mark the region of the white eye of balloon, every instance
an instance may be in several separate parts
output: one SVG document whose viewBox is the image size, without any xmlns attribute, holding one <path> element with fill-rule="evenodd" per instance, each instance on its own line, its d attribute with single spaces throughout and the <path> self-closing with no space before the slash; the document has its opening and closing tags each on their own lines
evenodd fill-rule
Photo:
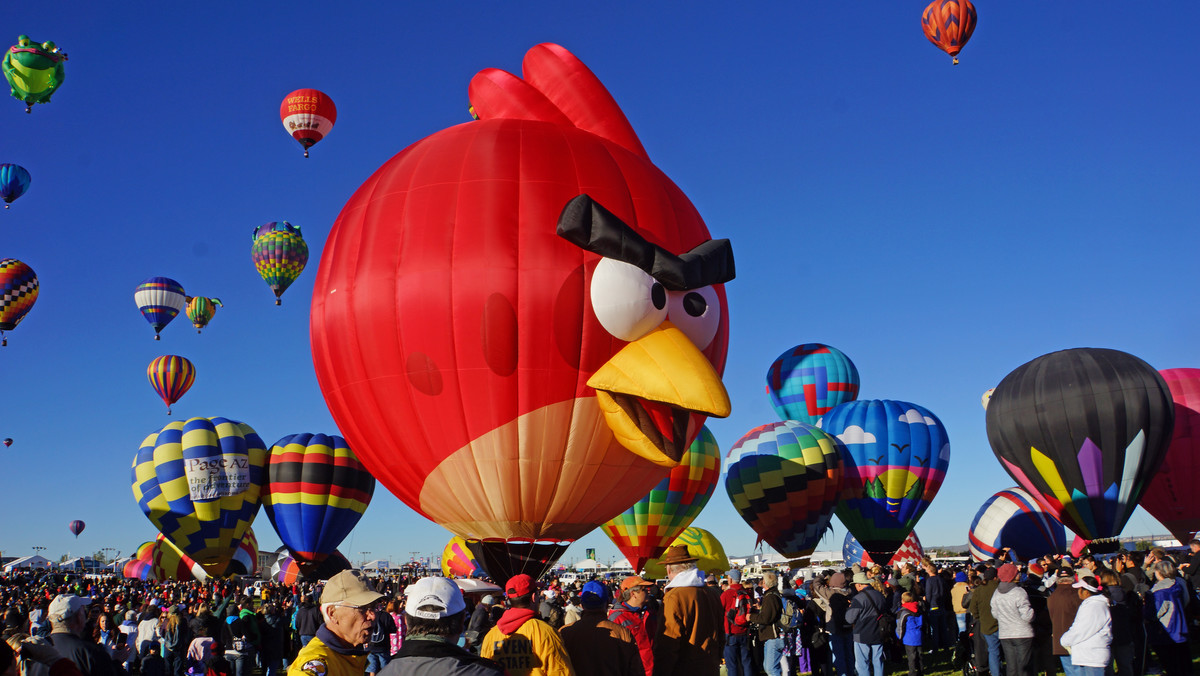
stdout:
<svg viewBox="0 0 1200 676">
<path fill-rule="evenodd" d="M 683 291 L 670 291 L 668 298 L 668 317 L 672 324 L 683 332 L 701 350 L 707 348 L 715 336 L 720 322 L 720 310 L 717 293 L 710 285 L 698 289 Z"/>
<path fill-rule="evenodd" d="M 633 341 L 645 335 L 663 322 L 667 316 L 667 292 L 664 286 L 636 266 L 613 259 L 602 258 L 592 276 L 590 291 L 593 310 L 600 323 L 611 335 L 625 341 Z"/>
</svg>

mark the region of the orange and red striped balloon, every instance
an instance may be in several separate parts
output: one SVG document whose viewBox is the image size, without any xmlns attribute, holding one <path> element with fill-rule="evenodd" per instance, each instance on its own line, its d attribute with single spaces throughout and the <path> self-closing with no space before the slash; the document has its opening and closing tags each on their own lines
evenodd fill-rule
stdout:
<svg viewBox="0 0 1200 676">
<path fill-rule="evenodd" d="M 149 382 L 167 406 L 167 414 L 171 415 L 171 406 L 179 400 L 191 387 L 195 379 L 196 368 L 188 359 L 175 355 L 164 355 L 155 359 L 148 365 L 147 374 Z"/>
<path fill-rule="evenodd" d="M 953 64 L 958 65 L 957 56 L 972 36 L 977 20 L 976 8 L 969 0 L 935 0 L 926 7 L 922 16 L 922 27 L 926 36 L 933 44 L 953 57 Z"/>
</svg>

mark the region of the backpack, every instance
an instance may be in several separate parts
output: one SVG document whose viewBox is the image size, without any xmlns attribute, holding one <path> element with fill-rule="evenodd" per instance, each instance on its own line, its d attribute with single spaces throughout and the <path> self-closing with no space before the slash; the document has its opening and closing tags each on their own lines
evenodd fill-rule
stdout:
<svg viewBox="0 0 1200 676">
<path fill-rule="evenodd" d="M 783 596 L 781 616 L 777 624 L 778 628 L 781 632 L 793 631 L 799 627 L 802 619 L 802 612 L 798 601 L 793 597 Z"/>
<path fill-rule="evenodd" d="M 877 616 L 877 622 L 881 633 L 885 643 L 897 636 L 897 630 L 896 617 L 888 611 L 884 610 Z"/>
<path fill-rule="evenodd" d="M 746 627 L 751 624 L 749 618 L 752 612 L 752 605 L 750 593 L 744 588 L 737 590 L 733 606 L 727 611 L 726 618 L 730 625 L 740 627 Z"/>
</svg>

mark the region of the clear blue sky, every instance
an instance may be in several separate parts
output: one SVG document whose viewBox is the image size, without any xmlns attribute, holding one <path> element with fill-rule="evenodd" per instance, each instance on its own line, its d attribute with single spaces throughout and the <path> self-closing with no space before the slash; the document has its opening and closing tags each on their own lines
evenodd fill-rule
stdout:
<svg viewBox="0 0 1200 676">
<path fill-rule="evenodd" d="M 763 390 L 765 370 L 776 355 L 797 342 L 827 342 L 845 351 L 861 370 L 863 398 L 904 399 L 930 408 L 947 424 L 953 450 L 947 482 L 916 530 L 927 544 L 964 543 L 970 519 L 987 495 L 1013 484 L 988 449 L 979 396 L 1016 366 L 1048 351 L 1077 346 L 1111 347 L 1136 354 L 1158 368 L 1197 366 L 1197 204 L 1200 54 L 1193 45 L 1200 4 L 1173 2 L 1169 11 L 1138 12 L 1121 5 L 978 0 L 979 27 L 956 67 L 921 35 L 918 2 L 768 3 L 748 8 L 723 3 L 281 3 L 15 3 L 6 7 L 0 41 L 55 40 L 69 55 L 66 82 L 51 102 L 26 115 L 17 100 L 0 100 L 0 162 L 19 162 L 34 175 L 30 192 L 0 216 L 0 255 L 32 264 L 41 281 L 41 297 L 0 354 L 7 401 L 0 409 L 0 437 L 11 437 L 0 492 L 0 548 L 7 556 L 43 546 L 54 556 L 114 547 L 126 553 L 156 533 L 131 498 L 128 467 L 142 438 L 170 420 L 198 415 L 244 419 L 269 443 L 289 433 L 336 431 L 313 376 L 307 315 L 316 266 L 328 229 L 353 191 L 384 161 L 417 139 L 466 120 L 469 77 L 486 66 L 518 71 L 525 49 L 544 40 L 566 45 L 596 72 L 626 112 L 653 160 L 689 194 L 716 237 L 732 238 L 740 276 L 728 286 L 732 329 L 726 380 L 735 413 L 710 425 L 724 451 L 750 428 L 775 419 Z M 448 535 L 381 490 L 344 550 L 355 559 L 439 552 Z M 250 262 L 251 230 L 273 219 L 301 225 L 313 254 L 309 266 L 278 308 Z M 225 305 L 202 336 L 178 318 L 157 343 L 131 300 L 135 285 L 154 274 L 177 278 L 191 294 L 221 297 Z M 281 97 L 302 86 L 323 89 L 338 105 L 338 125 L 306 161 L 277 118 Z M 169 419 L 145 378 L 146 363 L 167 352 L 188 356 L 198 367 L 197 383 Z M 750 551 L 755 536 L 732 510 L 722 485 L 696 524 L 714 531 L 732 554 Z M 573 561 L 595 546 L 604 560 L 617 552 L 598 530 L 566 554 Z M 1126 533 L 1166 532 L 1139 510 Z M 265 549 L 279 544 L 263 514 L 256 530 Z M 76 542 L 66 528 L 75 517 L 89 524 Z M 827 546 L 841 547 L 840 524 Z"/>
</svg>

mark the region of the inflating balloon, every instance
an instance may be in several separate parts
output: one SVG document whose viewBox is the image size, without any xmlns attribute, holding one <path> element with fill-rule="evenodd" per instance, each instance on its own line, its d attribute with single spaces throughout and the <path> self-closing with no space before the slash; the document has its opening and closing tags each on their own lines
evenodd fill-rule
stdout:
<svg viewBox="0 0 1200 676">
<path fill-rule="evenodd" d="M 160 339 L 159 333 L 186 306 L 186 295 L 183 288 L 177 281 L 163 277 L 153 277 L 144 281 L 135 288 L 134 299 L 139 310 L 155 331 L 155 341 Z"/>
<path fill-rule="evenodd" d="M 332 99 L 322 92 L 314 89 L 300 89 L 287 94 L 280 106 L 280 117 L 284 127 L 304 148 L 304 157 L 309 157 L 309 149 L 327 135 L 336 122 L 337 110 Z"/>
<path fill-rule="evenodd" d="M 191 581 L 196 580 L 202 581 L 207 578 L 207 574 L 202 567 L 180 550 L 160 533 L 157 537 L 151 552 L 151 566 L 154 579 L 159 580 Z"/>
<path fill-rule="evenodd" d="M 147 368 L 147 377 L 153 388 L 167 406 L 167 414 L 171 415 L 171 406 L 179 400 L 191 387 L 195 379 L 196 368 L 188 359 L 175 355 L 165 355 L 156 358 L 150 362 Z"/>
<path fill-rule="evenodd" d="M 732 505 L 763 541 L 784 556 L 803 565 L 829 526 L 843 486 L 844 461 L 835 439 L 817 427 L 791 420 L 756 427 L 742 437 L 730 450 L 725 485 Z"/>
<path fill-rule="evenodd" d="M 729 570 L 731 566 L 722 545 L 711 532 L 700 528 L 688 527 L 675 539 L 668 546 L 686 546 L 689 555 L 698 558 L 697 566 L 702 572 L 719 574 Z M 661 579 L 666 578 L 665 568 L 657 557 L 646 561 L 644 577 L 648 579 Z"/>
<path fill-rule="evenodd" d="M 258 572 L 258 544 L 257 539 L 252 528 L 249 528 L 234 553 L 233 558 L 226 572 L 226 576 L 236 575 L 253 576 Z"/>
<path fill-rule="evenodd" d="M 886 563 L 879 565 L 896 566 L 904 562 L 916 563 L 922 560 L 925 555 L 920 541 L 914 530 L 908 536 L 893 556 Z M 843 545 L 842 553 L 844 565 L 849 566 L 856 564 L 863 566 L 871 566 L 877 562 L 867 553 L 852 533 L 847 532 Z"/>
<path fill-rule="evenodd" d="M 922 16 L 922 27 L 925 35 L 930 42 L 953 57 L 953 65 L 959 64 L 957 56 L 971 37 L 977 22 L 977 15 L 974 5 L 968 0 L 934 0 L 925 9 Z"/>
<path fill-rule="evenodd" d="M 26 316 L 36 301 L 39 293 L 39 284 L 37 276 L 28 265 L 16 259 L 7 258 L 0 260 L 0 346 L 7 346 L 7 340 L 3 332 L 13 330 Z"/>
<path fill-rule="evenodd" d="M 326 580 L 339 572 L 352 568 L 352 564 L 340 551 L 336 551 L 306 575 L 287 549 L 283 547 L 277 550 L 277 558 L 270 571 L 270 578 L 289 586 L 299 581 L 309 581 Z"/>
<path fill-rule="evenodd" d="M 5 203 L 5 209 L 9 208 L 12 202 L 23 195 L 29 188 L 31 181 L 31 176 L 25 168 L 15 164 L 7 163 L 0 165 L 0 197 Z"/>
<path fill-rule="evenodd" d="M 446 129 L 413 144 L 378 169 L 345 205 L 326 242 L 313 294 L 310 330 L 317 378 L 335 421 L 374 476 L 410 507 L 468 540 L 480 541 L 480 562 L 495 580 L 523 570 L 537 577 L 574 541 L 643 497 L 679 461 L 709 415 L 728 415 L 728 396 L 720 382 L 729 338 L 724 284 L 735 274 L 728 241 L 714 241 L 690 200 L 650 160 L 628 121 L 596 76 L 560 45 L 542 44 L 526 53 L 523 78 L 492 68 L 475 75 L 468 94 L 479 120 Z"/>
<path fill-rule="evenodd" d="M 1182 368 L 1160 371 L 1174 401 L 1174 425 L 1170 444 L 1158 472 L 1154 474 L 1139 504 L 1170 531 L 1181 543 L 1187 543 L 1200 528 L 1200 500 L 1195 499 L 1197 488 L 1200 484 L 1200 369 Z"/>
<path fill-rule="evenodd" d="M 316 566 L 333 553 L 358 522 L 370 503 L 376 482 L 341 436 L 305 433 L 285 436 L 272 446 L 267 471 L 268 480 L 263 492 L 263 504 L 267 515 L 283 543 L 305 570 Z"/>
<path fill-rule="evenodd" d="M 146 581 L 153 581 L 155 578 L 153 572 L 153 567 L 151 562 L 140 558 L 135 557 L 126 562 L 122 569 L 122 577 L 129 579 L 136 579 Z M 153 545 L 153 542 L 147 544 Z"/>
<path fill-rule="evenodd" d="M 1078 348 L 1047 354 L 1023 365 L 1007 375 L 995 389 L 986 413 L 988 440 L 1005 470 L 1027 491 L 1036 497 L 1065 525 L 1086 540 L 1118 536 L 1161 464 L 1170 442 L 1174 421 L 1172 394 L 1162 376 L 1142 360 L 1124 352 L 1098 348 Z"/>
<path fill-rule="evenodd" d="M 75 520 L 70 522 L 69 526 L 69 530 L 77 539 L 81 532 L 85 529 L 86 525 L 82 520 Z"/>
<path fill-rule="evenodd" d="M 773 407 L 781 420 L 792 420 L 815 425 L 824 414 L 839 404 L 856 399 L 859 389 L 859 374 L 853 363 L 845 354 L 833 347 L 818 343 L 799 345 L 781 354 L 772 364 L 767 373 L 767 390 Z"/>
<path fill-rule="evenodd" d="M 942 485 L 949 464 L 950 448 L 946 429 L 933 413 L 922 407 L 907 402 L 887 400 L 844 402 L 826 415 L 820 425 L 823 430 L 839 439 L 846 449 L 844 491 L 836 512 L 839 519 L 864 547 L 874 560 L 890 560 L 914 527 Z"/>
<path fill-rule="evenodd" d="M 635 571 L 641 571 L 646 561 L 661 556 L 675 539 L 688 527 L 708 502 L 716 487 L 721 469 L 721 455 L 713 434 L 705 427 L 683 456 L 680 463 L 645 496 L 631 507 L 600 526 L 604 532 L 625 556 Z"/>
<path fill-rule="evenodd" d="M 139 506 L 154 525 L 183 552 L 199 563 L 210 576 L 220 576 L 225 573 L 238 546 L 257 513 L 268 452 L 260 438 L 249 425 L 221 418 L 193 418 L 170 423 L 145 439 L 134 458 L 132 469 L 132 489 Z"/>
<path fill-rule="evenodd" d="M 215 315 L 217 307 L 223 307 L 222 303 L 219 298 L 196 297 L 186 297 L 186 313 L 189 319 L 193 324 L 199 334 L 207 325 Z"/>
<path fill-rule="evenodd" d="M 285 221 L 268 223 L 255 229 L 252 248 L 252 259 L 258 272 L 274 293 L 276 297 L 276 305 L 281 305 L 281 296 L 292 283 L 299 277 L 307 263 L 309 254 L 307 245 L 301 234 L 300 228 Z"/>
<path fill-rule="evenodd" d="M 985 411 L 988 407 L 991 397 L 994 392 L 995 388 L 989 388 L 981 397 L 981 404 Z"/>
<path fill-rule="evenodd" d="M 1034 560 L 1044 555 L 1064 553 L 1066 546 L 1066 532 L 1063 524 L 1043 507 L 1038 500 L 1021 488 L 1014 487 L 996 493 L 985 501 L 973 519 L 968 535 L 968 544 L 971 555 L 977 561 L 985 561 L 998 557 L 1002 549 L 1009 548 L 1020 562 Z"/>
<path fill-rule="evenodd" d="M 67 59 L 67 55 L 61 52 L 54 42 L 49 41 L 38 44 L 25 35 L 20 35 L 16 44 L 9 48 L 0 64 L 13 96 L 27 105 L 26 112 L 30 114 L 33 103 L 48 103 L 55 92 L 65 79 L 64 63 Z"/>
<path fill-rule="evenodd" d="M 441 567 L 444 577 L 474 577 L 483 572 L 478 562 L 471 552 L 466 541 L 455 535 L 448 542 L 443 550 L 441 561 Z"/>
</svg>

